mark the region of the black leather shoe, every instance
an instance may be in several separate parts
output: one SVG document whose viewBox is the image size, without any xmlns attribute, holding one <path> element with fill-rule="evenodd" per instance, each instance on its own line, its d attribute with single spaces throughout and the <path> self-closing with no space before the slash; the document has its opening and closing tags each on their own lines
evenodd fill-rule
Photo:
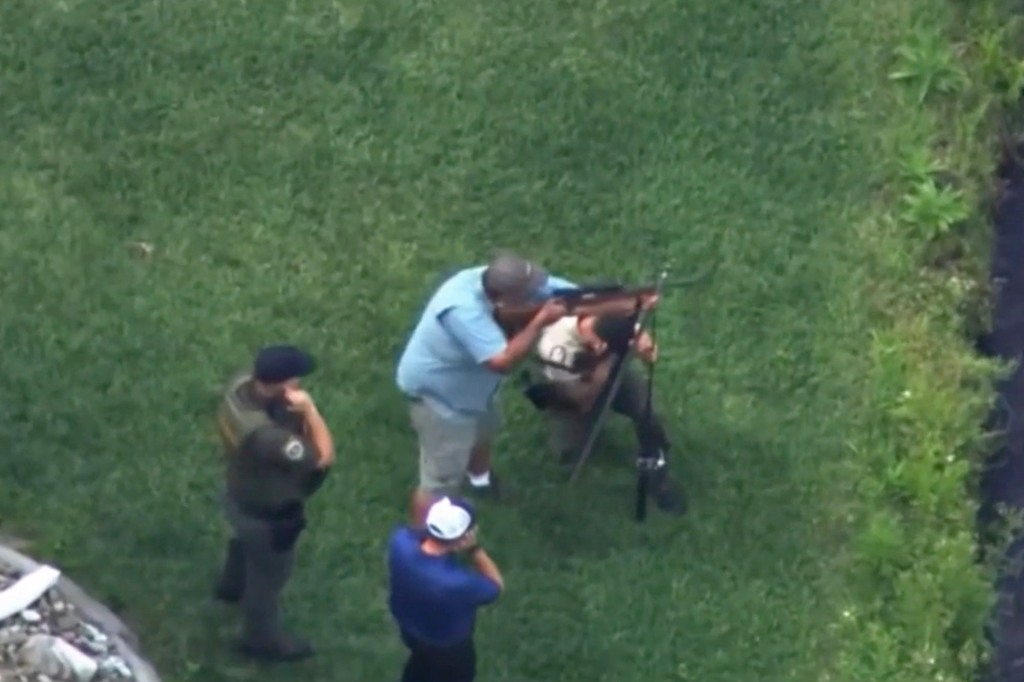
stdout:
<svg viewBox="0 0 1024 682">
<path fill-rule="evenodd" d="M 680 516 L 686 514 L 688 509 L 688 502 L 686 494 L 683 488 L 671 475 L 667 466 L 662 466 L 653 473 L 648 483 L 649 494 L 654 498 L 655 504 L 663 513 L 674 516 Z"/>
<path fill-rule="evenodd" d="M 278 638 L 267 642 L 255 642 L 241 641 L 238 646 L 239 652 L 244 656 L 257 661 L 269 663 L 280 663 L 295 662 L 312 657 L 315 652 L 310 642 L 302 638 L 283 635 Z"/>
<path fill-rule="evenodd" d="M 654 496 L 656 506 L 664 513 L 674 516 L 681 516 L 686 514 L 688 510 L 688 502 L 684 492 L 680 489 L 665 488 L 655 492 Z"/>
</svg>

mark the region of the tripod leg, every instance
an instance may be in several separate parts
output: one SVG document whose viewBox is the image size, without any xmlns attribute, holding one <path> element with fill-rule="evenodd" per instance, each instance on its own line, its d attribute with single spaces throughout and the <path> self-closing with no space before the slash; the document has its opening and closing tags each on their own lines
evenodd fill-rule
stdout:
<svg viewBox="0 0 1024 682">
<path fill-rule="evenodd" d="M 637 522 L 642 522 L 646 520 L 647 512 L 647 496 L 649 484 L 648 481 L 648 473 L 642 469 L 638 474 L 636 490 L 636 495 L 635 518 Z"/>
</svg>

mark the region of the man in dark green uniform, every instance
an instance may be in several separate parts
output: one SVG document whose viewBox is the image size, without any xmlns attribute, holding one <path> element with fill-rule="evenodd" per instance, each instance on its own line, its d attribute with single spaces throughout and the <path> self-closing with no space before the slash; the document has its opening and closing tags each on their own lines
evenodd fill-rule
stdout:
<svg viewBox="0 0 1024 682">
<path fill-rule="evenodd" d="M 279 599 L 292 571 L 295 545 L 306 525 L 304 503 L 321 486 L 334 459 L 333 439 L 312 398 L 299 385 L 299 380 L 312 372 L 315 364 L 311 355 L 293 346 L 270 346 L 259 351 L 252 370 L 229 381 L 218 415 L 226 462 L 225 515 L 234 535 L 228 544 L 226 561 L 215 589 L 215 597 L 229 603 L 242 603 L 243 627 L 240 649 L 246 656 L 269 661 L 295 661 L 314 654 L 308 641 L 285 634 L 280 628 Z"/>
</svg>

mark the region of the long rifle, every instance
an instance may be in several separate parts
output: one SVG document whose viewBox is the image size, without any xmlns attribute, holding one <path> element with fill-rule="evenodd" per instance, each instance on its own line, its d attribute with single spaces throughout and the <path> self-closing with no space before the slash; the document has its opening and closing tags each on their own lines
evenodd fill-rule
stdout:
<svg viewBox="0 0 1024 682">
<path fill-rule="evenodd" d="M 548 298 L 562 302 L 566 306 L 568 315 L 584 316 L 594 314 L 592 311 L 604 304 L 619 301 L 628 302 L 669 289 L 689 287 L 702 281 L 711 275 L 719 264 L 715 262 L 710 268 L 691 278 L 669 282 L 662 281 L 636 286 L 629 286 L 618 283 L 585 284 L 577 288 L 555 289 Z M 510 337 L 522 330 L 543 306 L 543 301 L 523 304 L 502 304 L 494 311 L 494 316 L 499 325 L 504 331 Z"/>
</svg>

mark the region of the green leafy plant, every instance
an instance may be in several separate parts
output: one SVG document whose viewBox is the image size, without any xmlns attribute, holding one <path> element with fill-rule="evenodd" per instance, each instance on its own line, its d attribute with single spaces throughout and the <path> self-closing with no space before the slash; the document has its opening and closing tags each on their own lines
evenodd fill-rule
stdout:
<svg viewBox="0 0 1024 682">
<path fill-rule="evenodd" d="M 958 189 L 941 187 L 931 178 L 916 182 L 909 192 L 903 197 L 900 212 L 900 221 L 914 226 L 926 234 L 922 235 L 930 239 L 947 233 L 952 227 L 965 220 L 971 215 L 972 208 L 964 193 Z"/>
<path fill-rule="evenodd" d="M 933 93 L 952 94 L 963 88 L 968 82 L 967 74 L 959 62 L 955 51 L 951 48 L 948 38 L 936 31 L 919 30 L 913 34 L 908 42 L 896 49 L 897 67 L 888 75 L 892 80 L 905 82 L 914 87 L 917 101 L 922 104 Z"/>
<path fill-rule="evenodd" d="M 992 95 L 1002 104 L 1013 104 L 1019 100 L 1024 89 L 1024 58 L 1007 53 L 1006 45 L 1019 37 L 1024 26 L 1024 19 L 1017 15 L 1006 17 L 998 17 L 998 22 L 988 30 L 979 32 L 973 43 L 979 73 Z"/>
<path fill-rule="evenodd" d="M 900 175 L 905 179 L 911 182 L 927 182 L 947 170 L 945 164 L 941 162 L 928 144 L 915 143 L 909 145 L 903 150 L 899 164 Z"/>
</svg>

